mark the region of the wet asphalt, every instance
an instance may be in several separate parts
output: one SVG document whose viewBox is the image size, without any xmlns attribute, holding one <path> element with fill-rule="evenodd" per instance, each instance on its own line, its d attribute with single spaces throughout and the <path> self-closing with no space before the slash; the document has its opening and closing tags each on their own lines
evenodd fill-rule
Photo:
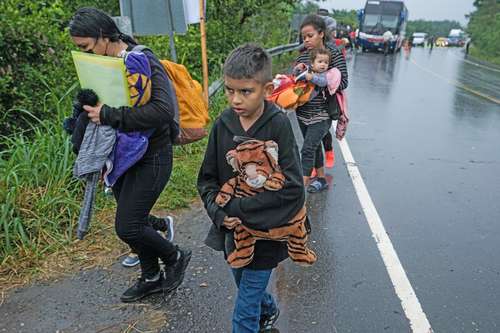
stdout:
<svg viewBox="0 0 500 333">
<path fill-rule="evenodd" d="M 350 86 L 348 90 L 350 117 L 347 139 L 357 164 L 388 234 L 424 311 L 435 332 L 500 332 L 500 110 L 500 105 L 491 100 L 500 100 L 500 69 L 483 67 L 467 61 L 459 49 L 415 49 L 407 56 L 403 53 L 385 57 L 375 53 L 349 55 Z M 122 332 L 135 322 L 138 329 L 165 332 L 230 332 L 230 320 L 235 290 L 228 268 L 221 256 L 203 245 L 203 238 L 210 224 L 198 202 L 177 218 L 176 241 L 193 249 L 193 258 L 183 285 L 174 294 L 154 296 L 137 305 L 120 305 L 119 295 L 136 275 L 135 271 L 115 265 L 106 269 L 94 269 L 52 282 L 19 289 L 9 295 L 0 306 L 0 332 Z M 308 196 L 308 206 L 313 228 L 311 242 L 320 259 L 315 266 L 305 269 L 287 261 L 274 272 L 270 288 L 277 296 L 281 311 L 277 327 L 280 333 L 317 332 L 410 332 L 409 323 L 389 277 L 363 213 L 337 144 L 336 165 L 328 171 L 329 191 Z M 151 320 L 151 311 L 167 323 Z"/>
<path fill-rule="evenodd" d="M 350 89 L 352 120 L 348 140 L 372 198 L 423 308 L 435 332 L 500 332 L 500 318 L 500 241 L 500 105 L 470 92 L 472 90 L 500 101 L 500 71 L 496 68 L 485 69 L 463 61 L 463 54 L 457 49 L 413 49 L 408 60 L 404 55 L 391 57 L 363 54 L 353 59 L 351 70 L 353 77 Z M 449 81 L 464 85 L 467 90 L 453 85 Z"/>
</svg>

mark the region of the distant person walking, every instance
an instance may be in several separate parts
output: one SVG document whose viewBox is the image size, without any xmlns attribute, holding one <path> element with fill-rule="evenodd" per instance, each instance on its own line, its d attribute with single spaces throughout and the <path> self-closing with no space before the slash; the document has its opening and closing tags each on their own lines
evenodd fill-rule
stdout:
<svg viewBox="0 0 500 333">
<path fill-rule="evenodd" d="M 434 46 L 435 42 L 435 38 L 434 36 L 430 36 L 428 40 L 428 45 L 430 48 L 430 50 L 432 50 Z"/>
<path fill-rule="evenodd" d="M 323 8 L 319 8 L 317 12 L 317 15 L 321 17 L 324 21 L 326 26 L 326 30 L 327 40 L 329 40 L 336 37 L 332 37 L 332 33 L 336 30 L 337 27 L 337 23 L 335 19 L 330 16 L 328 10 Z"/>
<path fill-rule="evenodd" d="M 386 55 L 389 53 L 390 45 L 391 40 L 392 42 L 393 36 L 392 31 L 388 30 L 383 33 L 384 49 L 384 55 Z"/>
<path fill-rule="evenodd" d="M 409 59 L 410 54 L 412 45 L 410 39 L 405 39 L 403 42 L 403 48 L 406 60 L 407 59 Z"/>
</svg>

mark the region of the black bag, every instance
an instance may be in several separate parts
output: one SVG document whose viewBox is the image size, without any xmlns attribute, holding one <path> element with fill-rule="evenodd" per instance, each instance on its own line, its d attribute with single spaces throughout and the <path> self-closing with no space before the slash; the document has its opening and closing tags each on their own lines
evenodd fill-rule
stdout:
<svg viewBox="0 0 500 333">
<path fill-rule="evenodd" d="M 331 119 L 335 121 L 339 119 L 340 111 L 337 99 L 335 93 L 334 95 L 330 95 L 328 91 L 326 92 L 327 98 L 328 110 L 328 114 Z"/>
</svg>

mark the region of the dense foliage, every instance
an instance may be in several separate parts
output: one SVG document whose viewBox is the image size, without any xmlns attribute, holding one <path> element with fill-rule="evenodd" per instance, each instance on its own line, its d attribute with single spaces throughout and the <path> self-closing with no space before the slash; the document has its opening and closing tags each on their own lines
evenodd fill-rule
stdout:
<svg viewBox="0 0 500 333">
<path fill-rule="evenodd" d="M 439 21 L 417 20 L 409 21 L 407 26 L 407 30 L 406 35 L 410 36 L 415 32 L 422 32 L 426 33 L 430 36 L 439 37 L 447 37 L 451 29 L 463 29 L 459 22 L 455 21 L 445 20 Z"/>
<path fill-rule="evenodd" d="M 471 37 L 473 47 L 471 51 L 472 54 L 486 60 L 500 64 L 500 0 L 476 0 L 474 3 L 476 10 L 471 14 L 469 24 L 467 30 Z"/>
<path fill-rule="evenodd" d="M 349 26 L 356 30 L 359 24 L 357 16 L 357 10 L 334 9 L 329 11 L 331 16 L 336 20 L 339 27 Z M 310 1 L 302 3 L 297 7 L 296 12 L 304 15 L 309 14 L 313 14 L 317 13 L 318 9 L 322 8 L 326 8 L 326 6 L 322 6 L 320 0 L 316 0 L 314 3 Z"/>
<path fill-rule="evenodd" d="M 70 113 L 71 101 L 77 87 L 77 81 L 69 51 L 76 48 L 71 44 L 66 27 L 76 8 L 83 6 L 95 6 L 113 15 L 119 15 L 118 0 L 59 0 L 47 1 L 3 0 L 0 15 L 0 113 L 1 117 L 0 130 L 0 245 L 0 275 L 13 274 L 19 267 L 19 258 L 29 262 L 27 266 L 35 266 L 38 259 L 72 242 L 82 193 L 82 184 L 72 177 L 73 156 L 67 134 L 62 131 L 61 120 Z M 289 36 L 289 24 L 296 0 L 211 0 L 207 9 L 207 40 L 211 79 L 219 78 L 221 64 L 231 49 L 244 42 L 253 41 L 269 47 L 287 43 Z M 188 146 L 176 147 L 174 155 L 174 169 L 169 185 L 160 199 L 161 208 L 168 210 L 187 205 L 196 195 L 195 180 L 206 142 L 202 141 Z M 200 34 L 198 26 L 193 25 L 185 36 L 175 36 L 179 60 L 188 67 L 195 78 L 201 78 Z M 160 58 L 168 57 L 168 37 L 146 37 L 139 39 L 140 43 L 150 46 Z M 211 114 L 214 118 L 225 105 L 225 99 L 218 96 L 211 104 Z M 103 195 L 98 195 L 97 216 L 104 206 L 112 204 L 112 200 L 105 200 Z M 95 218 L 93 230 L 102 230 L 105 222 Z"/>
<path fill-rule="evenodd" d="M 349 25 L 354 31 L 359 26 L 359 22 L 356 10 L 335 10 L 332 16 L 332 17 L 336 19 L 338 25 L 345 26 Z"/>
<path fill-rule="evenodd" d="M 16 131 L 28 128 L 32 118 L 29 114 L 41 119 L 51 117 L 50 108 L 45 107 L 45 95 L 48 89 L 62 95 L 75 82 L 76 78 L 69 50 L 74 49 L 67 32 L 67 27 L 69 20 L 76 9 L 83 6 L 93 6 L 104 10 L 112 15 L 119 15 L 119 0 L 100 1 L 96 0 L 65 0 L 43 1 L 5 0 L 2 4 L 0 32 L 0 112 L 1 116 L 0 135 L 9 135 Z M 246 41 L 257 41 L 266 46 L 281 44 L 287 41 L 282 38 L 288 35 L 290 16 L 296 0 L 275 1 L 271 0 L 208 0 L 207 17 L 207 40 L 210 69 L 217 72 L 229 50 Z M 192 25 L 185 36 L 176 36 L 177 51 L 180 59 L 193 73 L 195 78 L 200 78 L 201 68 L 199 25 Z M 168 37 L 144 37 L 139 41 L 148 45 L 162 57 L 168 57 Z"/>
<path fill-rule="evenodd" d="M 4 0 L 0 13 L 0 69 L 0 112 L 1 116 L 0 129 L 0 135 L 8 135 L 17 130 L 28 128 L 28 123 L 32 121 L 28 113 L 42 119 L 52 115 L 43 113 L 48 89 L 63 93 L 72 85 L 73 81 L 67 79 L 74 76 L 69 53 L 71 46 L 67 35 L 66 28 L 69 19 L 76 8 L 85 5 L 94 6 L 98 4 L 101 8 L 116 15 L 117 5 L 114 1 L 103 2 L 95 0 L 79 1 L 71 0 L 38 1 Z"/>
</svg>

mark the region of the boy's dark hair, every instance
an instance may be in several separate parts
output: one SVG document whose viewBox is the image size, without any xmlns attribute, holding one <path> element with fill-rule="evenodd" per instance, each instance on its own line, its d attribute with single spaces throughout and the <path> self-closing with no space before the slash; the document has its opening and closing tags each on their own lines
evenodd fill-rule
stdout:
<svg viewBox="0 0 500 333">
<path fill-rule="evenodd" d="M 238 47 L 231 52 L 224 63 L 223 70 L 223 75 L 233 79 L 253 79 L 261 83 L 266 83 L 272 81 L 272 64 L 271 57 L 265 49 L 255 44 L 248 43 Z"/>
<path fill-rule="evenodd" d="M 121 40 L 129 44 L 137 44 L 132 37 L 122 33 L 121 32 L 112 18 L 104 12 L 98 9 L 90 7 L 85 7 L 77 10 L 69 24 L 69 32 L 72 37 L 89 37 L 97 39 L 100 38 L 109 38 L 110 42 L 115 42 Z"/>
<path fill-rule="evenodd" d="M 307 26 L 311 26 L 319 33 L 324 32 L 323 41 L 325 44 L 328 40 L 326 25 L 324 20 L 321 16 L 313 14 L 310 14 L 305 17 L 300 26 L 299 32 L 300 31 L 301 31 L 303 27 Z"/>
<path fill-rule="evenodd" d="M 314 62 L 318 55 L 327 55 L 329 60 L 331 55 L 330 52 L 330 51 L 325 48 L 315 48 L 310 51 L 310 62 L 311 64 Z"/>
</svg>

